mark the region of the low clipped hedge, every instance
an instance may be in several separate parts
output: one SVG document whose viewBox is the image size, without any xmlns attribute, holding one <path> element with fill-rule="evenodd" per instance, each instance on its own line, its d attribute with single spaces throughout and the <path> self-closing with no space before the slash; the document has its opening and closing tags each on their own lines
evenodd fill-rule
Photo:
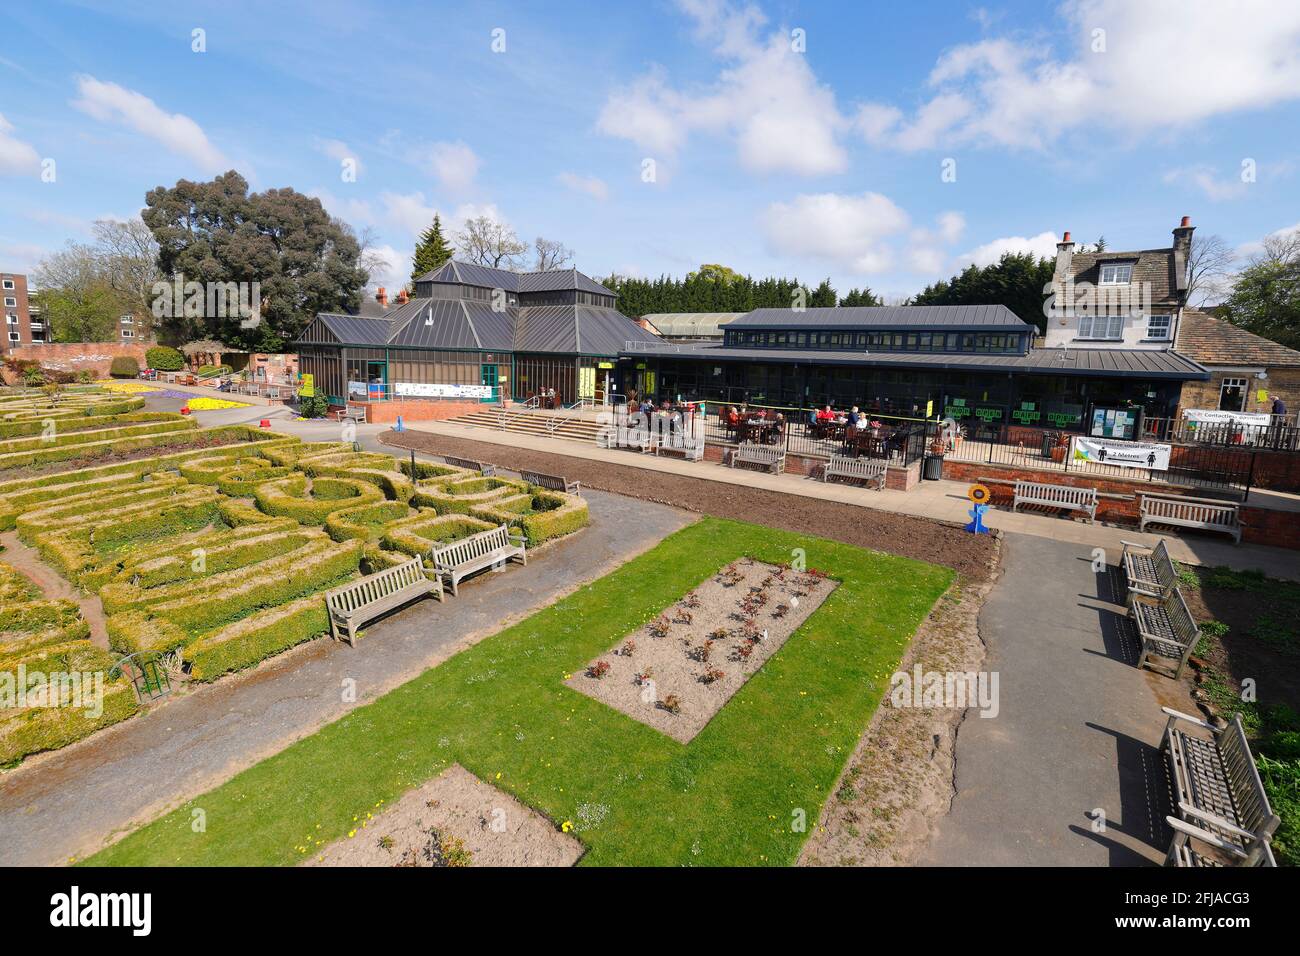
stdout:
<svg viewBox="0 0 1300 956">
<path fill-rule="evenodd" d="M 196 637 L 219 628 L 258 610 L 282 605 L 303 596 L 335 586 L 356 575 L 364 543 L 357 541 L 334 543 L 322 535 L 325 543 L 316 543 L 232 574 L 241 575 L 237 583 L 232 583 L 223 575 L 205 580 L 204 585 L 174 600 L 151 605 L 148 610 L 149 618 L 165 620 Z M 243 574 L 251 570 L 258 573 Z"/>
<path fill-rule="evenodd" d="M 17 603 L 7 603 L 0 607 L 0 633 L 10 632 L 25 633 L 64 628 L 76 622 L 80 617 L 80 610 L 74 602 L 61 599 L 52 601 L 40 600 Z M 0 644 L 0 653 L 7 653 L 8 649 L 4 644 Z"/>
<path fill-rule="evenodd" d="M 179 466 L 179 473 L 189 481 L 201 484 L 217 486 L 222 476 L 236 470 L 249 470 L 275 467 L 263 457 L 252 454 L 236 456 L 206 456 L 190 459 Z"/>
<path fill-rule="evenodd" d="M 427 554 L 433 547 L 462 539 L 476 533 L 493 529 L 497 524 L 465 515 L 455 514 L 439 515 L 427 511 L 389 526 L 382 534 L 380 544 L 384 549 L 401 552 L 409 557 Z"/>
<path fill-rule="evenodd" d="M 61 628 L 34 631 L 19 637 L 6 639 L 2 645 L 6 655 L 25 656 L 55 645 L 76 641 L 88 641 L 90 634 L 90 627 L 88 622 L 79 617 L 75 621 Z"/>
<path fill-rule="evenodd" d="M 347 508 L 332 513 L 325 518 L 325 531 L 336 541 L 355 539 L 365 541 L 378 541 L 387 526 L 411 515 L 413 510 L 403 501 L 386 501 L 379 503 Z"/>
<path fill-rule="evenodd" d="M 54 422 L 56 434 L 62 429 L 67 430 L 87 431 L 107 426 L 135 424 L 153 422 L 184 421 L 183 417 L 176 413 L 164 412 L 131 412 L 133 413 L 83 415 L 71 413 L 54 416 L 48 414 L 27 419 L 0 422 L 0 440 L 43 435 L 48 420 Z"/>
<path fill-rule="evenodd" d="M 324 455 L 335 455 L 351 451 L 351 445 L 341 442 L 298 442 L 290 446 L 261 449 L 258 453 L 276 465 L 291 466 L 314 457 Z"/>
<path fill-rule="evenodd" d="M 527 485 L 521 482 L 502 478 L 476 476 L 447 482 L 431 488 L 420 485 L 411 499 L 411 505 L 418 507 L 432 507 L 441 514 L 470 514 L 472 508 L 478 505 L 490 503 L 497 499 L 516 495 L 527 490 Z"/>
<path fill-rule="evenodd" d="M 0 602 L 6 603 L 17 603 L 40 599 L 42 592 L 31 580 L 6 564 L 0 562 Z"/>
<path fill-rule="evenodd" d="M 196 489 L 173 476 L 145 482 L 141 481 L 113 489 L 95 489 L 69 496 L 59 501 L 44 502 L 38 507 L 26 511 L 15 521 L 20 540 L 31 543 L 38 533 L 84 524 L 95 524 L 118 516 L 127 515 L 145 505 L 161 504 L 167 500 Z"/>
<path fill-rule="evenodd" d="M 134 424 L 122 424 L 81 431 L 59 432 L 56 424 L 55 433 L 49 436 L 37 435 L 30 437 L 13 438 L 0 442 L 0 456 L 16 452 L 64 447 L 171 432 L 187 432 L 197 430 L 197 422 L 178 415 L 166 420 Z"/>
<path fill-rule="evenodd" d="M 323 595 L 315 594 L 260 612 L 194 641 L 183 652 L 184 659 L 189 663 L 191 678 L 201 681 L 210 681 L 227 673 L 247 668 L 297 645 L 320 636 L 329 630 L 327 611 Z"/>
<path fill-rule="evenodd" d="M 277 517 L 291 517 L 306 525 L 321 525 L 330 513 L 346 508 L 382 501 L 383 493 L 377 486 L 357 479 L 324 477 L 310 480 L 303 474 L 295 474 L 254 486 L 251 492 L 261 512 Z"/>
<path fill-rule="evenodd" d="M 264 459 L 258 459 L 262 465 L 234 469 L 221 474 L 216 481 L 218 489 L 222 494 L 235 498 L 251 497 L 253 487 L 268 480 L 289 475 L 293 471 L 290 467 L 274 466 Z"/>
<path fill-rule="evenodd" d="M 523 532 L 528 548 L 534 548 L 549 540 L 573 533 L 589 524 L 589 509 L 586 501 L 578 496 L 535 488 L 529 493 L 470 509 L 473 516 L 498 523 L 505 523 Z"/>
<path fill-rule="evenodd" d="M 110 360 L 109 376 L 116 378 L 134 378 L 138 376 L 140 370 L 138 360 L 131 356 L 119 355 Z"/>
<path fill-rule="evenodd" d="M 214 447 L 226 442 L 258 440 L 266 434 L 244 425 L 230 425 L 208 429 L 179 431 L 125 438 L 120 438 L 13 453 L 0 453 L 0 470 L 61 462 L 91 462 L 96 458 L 116 453 L 123 453 L 187 443 L 200 443 Z M 72 468 L 80 468 L 80 464 L 74 464 Z"/>
</svg>

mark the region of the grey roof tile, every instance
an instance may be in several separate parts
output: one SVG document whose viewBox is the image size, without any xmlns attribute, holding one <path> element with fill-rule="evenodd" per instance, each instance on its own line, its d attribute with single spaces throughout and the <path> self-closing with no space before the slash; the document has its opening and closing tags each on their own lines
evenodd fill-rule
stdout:
<svg viewBox="0 0 1300 956">
<path fill-rule="evenodd" d="M 944 330 L 965 330 L 1031 331 L 1031 327 L 1003 305 L 957 305 L 953 306 L 876 306 L 807 308 L 801 311 L 776 308 L 761 308 L 726 323 L 729 330 L 789 328 L 871 330 L 887 329 Z"/>
</svg>

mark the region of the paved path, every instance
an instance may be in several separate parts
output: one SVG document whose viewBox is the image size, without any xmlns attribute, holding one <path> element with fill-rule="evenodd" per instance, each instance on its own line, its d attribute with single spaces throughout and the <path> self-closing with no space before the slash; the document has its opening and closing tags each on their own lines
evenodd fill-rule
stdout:
<svg viewBox="0 0 1300 956">
<path fill-rule="evenodd" d="M 674 458 L 642 455 L 619 449 L 605 449 L 575 441 L 534 436 L 446 422 L 414 422 L 407 425 L 409 429 L 629 466 L 721 482 L 849 503 L 868 508 L 968 524 L 967 483 L 950 481 L 922 481 L 910 491 L 877 491 L 839 483 L 828 484 L 797 475 L 774 475 L 757 471 L 732 469 L 713 462 L 689 462 Z M 1258 569 L 1273 577 L 1300 580 L 1300 558 L 1294 550 L 1256 545 L 1234 545 L 1224 536 L 1192 533 L 1187 536 L 1141 534 L 1134 528 L 1089 523 L 1047 515 L 991 509 L 985 523 L 992 528 L 1109 550 L 1113 562 L 1125 539 L 1153 545 L 1165 536 L 1172 557 L 1184 563 L 1210 566 L 1223 565 L 1239 569 Z M 339 423 L 296 422 L 272 419 L 273 428 L 298 434 L 308 440 L 338 439 Z M 389 426 L 358 425 L 357 438 L 373 448 L 371 438 Z"/>
<path fill-rule="evenodd" d="M 1182 684 L 1134 666 L 1138 650 L 1133 637 L 1119 625 L 1122 606 L 1111 604 L 1113 573 L 1098 575 L 1092 571 L 1089 552 L 1073 544 L 1012 533 L 1003 542 L 1003 574 L 980 613 L 979 628 L 988 649 L 985 669 L 999 673 L 999 714 L 991 719 L 969 712 L 958 732 L 956 751 L 956 797 L 920 863 L 941 865 L 1136 865 L 1162 862 L 1167 844 L 1163 820 L 1163 770 L 1157 750 L 1165 722 L 1161 706 L 1196 712 Z M 1094 833 L 1091 814 L 1098 807 L 1105 812 L 1106 833 Z"/>
<path fill-rule="evenodd" d="M 527 566 L 482 576 L 443 605 L 427 599 L 371 626 L 356 649 L 321 639 L 290 651 L 245 674 L 220 680 L 62 750 L 35 759 L 0 777 L 0 865 L 49 865 L 86 855 L 125 832 L 217 784 L 418 674 L 458 650 L 551 603 L 583 583 L 602 576 L 692 520 L 688 514 L 666 507 L 599 492 L 588 492 L 593 523 L 582 532 L 543 548 Z M 342 701 L 343 680 L 356 681 L 356 702 Z"/>
</svg>

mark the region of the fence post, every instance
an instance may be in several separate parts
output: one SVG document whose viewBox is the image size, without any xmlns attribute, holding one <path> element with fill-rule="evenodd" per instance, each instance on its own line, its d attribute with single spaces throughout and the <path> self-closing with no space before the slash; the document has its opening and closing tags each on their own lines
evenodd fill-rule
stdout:
<svg viewBox="0 0 1300 956">
<path fill-rule="evenodd" d="M 1243 496 L 1243 503 L 1247 502 L 1253 483 L 1253 475 L 1255 468 L 1255 464 L 1257 452 L 1252 451 L 1246 483 L 1245 492 Z"/>
</svg>

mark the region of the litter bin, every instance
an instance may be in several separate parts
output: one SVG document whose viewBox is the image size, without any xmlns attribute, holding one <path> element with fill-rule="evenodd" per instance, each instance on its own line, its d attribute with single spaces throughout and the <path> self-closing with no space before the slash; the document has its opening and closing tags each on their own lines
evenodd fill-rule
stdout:
<svg viewBox="0 0 1300 956">
<path fill-rule="evenodd" d="M 923 464 L 923 478 L 926 480 L 940 480 L 942 477 L 943 456 L 930 455 L 925 457 Z"/>
<path fill-rule="evenodd" d="M 1052 458 L 1052 450 L 1056 445 L 1058 438 L 1058 433 L 1053 431 L 1044 430 L 1042 437 L 1042 457 L 1047 458 Z"/>
</svg>

